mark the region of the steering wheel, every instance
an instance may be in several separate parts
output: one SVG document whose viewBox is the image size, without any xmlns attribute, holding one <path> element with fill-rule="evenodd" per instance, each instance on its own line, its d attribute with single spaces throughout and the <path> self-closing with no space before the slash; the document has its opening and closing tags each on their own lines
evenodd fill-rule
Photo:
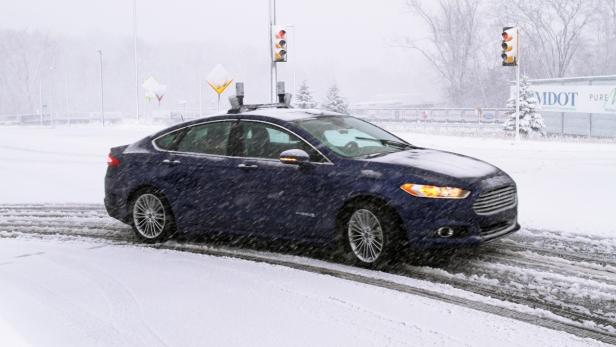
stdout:
<svg viewBox="0 0 616 347">
<path fill-rule="evenodd" d="M 358 143 L 354 141 L 350 141 L 343 146 L 343 150 L 348 154 L 352 156 L 356 155 L 359 153 L 360 149 Z"/>
</svg>

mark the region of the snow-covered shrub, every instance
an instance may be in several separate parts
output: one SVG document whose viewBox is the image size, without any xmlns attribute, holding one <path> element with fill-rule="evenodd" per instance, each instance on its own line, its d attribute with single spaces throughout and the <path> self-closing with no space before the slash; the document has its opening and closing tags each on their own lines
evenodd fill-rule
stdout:
<svg viewBox="0 0 616 347">
<path fill-rule="evenodd" d="M 328 90 L 325 101 L 322 103 L 322 107 L 328 110 L 341 113 L 348 114 L 348 105 L 345 99 L 340 96 L 338 87 L 334 83 Z"/>
<path fill-rule="evenodd" d="M 308 86 L 306 81 L 304 80 L 301 85 L 295 96 L 295 100 L 294 105 L 296 108 L 305 109 L 316 108 L 317 104 L 314 100 L 311 92 Z"/>
<path fill-rule="evenodd" d="M 519 124 L 520 134 L 528 136 L 529 135 L 537 135 L 546 136 L 546 127 L 542 115 L 537 112 L 537 100 L 534 93 L 530 90 L 527 76 L 522 76 L 520 83 L 520 109 Z M 508 117 L 504 124 L 504 130 L 509 131 L 515 131 L 516 125 L 516 101 L 514 96 L 508 100 L 507 105 L 509 109 L 506 114 Z"/>
</svg>

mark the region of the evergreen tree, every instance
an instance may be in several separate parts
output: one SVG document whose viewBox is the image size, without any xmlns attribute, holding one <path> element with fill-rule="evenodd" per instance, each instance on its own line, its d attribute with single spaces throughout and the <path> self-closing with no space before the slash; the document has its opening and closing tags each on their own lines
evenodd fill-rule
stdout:
<svg viewBox="0 0 616 347">
<path fill-rule="evenodd" d="M 317 105 L 312 96 L 312 94 L 308 86 L 306 81 L 304 80 L 301 85 L 295 97 L 295 101 L 294 103 L 295 107 L 302 109 L 308 109 L 315 108 Z"/>
<path fill-rule="evenodd" d="M 327 93 L 325 101 L 322 103 L 322 107 L 328 110 L 341 113 L 348 114 L 348 105 L 345 99 L 340 96 L 338 87 L 334 83 L 329 89 Z"/>
<path fill-rule="evenodd" d="M 536 134 L 544 136 L 546 135 L 546 127 L 543 118 L 540 113 L 537 112 L 537 100 L 534 93 L 530 90 L 527 76 L 523 76 L 520 82 L 520 109 L 519 124 L 520 134 L 527 135 L 525 136 Z M 516 127 L 516 101 L 515 96 L 508 100 L 507 106 L 510 110 L 505 113 L 508 117 L 504 125 L 504 130 L 509 131 L 515 131 Z"/>
</svg>

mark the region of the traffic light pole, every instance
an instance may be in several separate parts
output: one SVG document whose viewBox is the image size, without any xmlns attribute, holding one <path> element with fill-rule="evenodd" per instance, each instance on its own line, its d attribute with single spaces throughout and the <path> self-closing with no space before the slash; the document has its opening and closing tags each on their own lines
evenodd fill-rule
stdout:
<svg viewBox="0 0 616 347">
<path fill-rule="evenodd" d="M 270 93 L 271 103 L 275 103 L 277 99 L 276 91 L 277 79 L 277 67 L 276 63 L 273 58 L 274 54 L 273 41 L 273 28 L 276 22 L 276 0 L 269 0 L 269 15 L 270 19 L 269 28 L 269 36 L 268 40 L 270 48 L 270 55 L 269 59 L 271 63 L 270 72 Z"/>
<path fill-rule="evenodd" d="M 517 33 L 517 52 L 516 77 L 516 120 L 515 124 L 516 130 L 515 137 L 515 141 L 518 142 L 520 141 L 520 112 L 520 55 L 521 57 L 520 50 L 520 40 L 519 29 L 520 28 L 516 29 Z"/>
</svg>

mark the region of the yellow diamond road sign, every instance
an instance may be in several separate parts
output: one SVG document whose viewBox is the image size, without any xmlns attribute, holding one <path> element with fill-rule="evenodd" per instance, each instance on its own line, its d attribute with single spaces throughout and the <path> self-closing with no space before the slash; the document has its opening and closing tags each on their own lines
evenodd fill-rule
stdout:
<svg viewBox="0 0 616 347">
<path fill-rule="evenodd" d="M 227 70 L 220 64 L 217 64 L 207 77 L 207 82 L 214 90 L 219 95 L 223 93 L 227 87 L 231 84 L 233 80 Z"/>
</svg>

